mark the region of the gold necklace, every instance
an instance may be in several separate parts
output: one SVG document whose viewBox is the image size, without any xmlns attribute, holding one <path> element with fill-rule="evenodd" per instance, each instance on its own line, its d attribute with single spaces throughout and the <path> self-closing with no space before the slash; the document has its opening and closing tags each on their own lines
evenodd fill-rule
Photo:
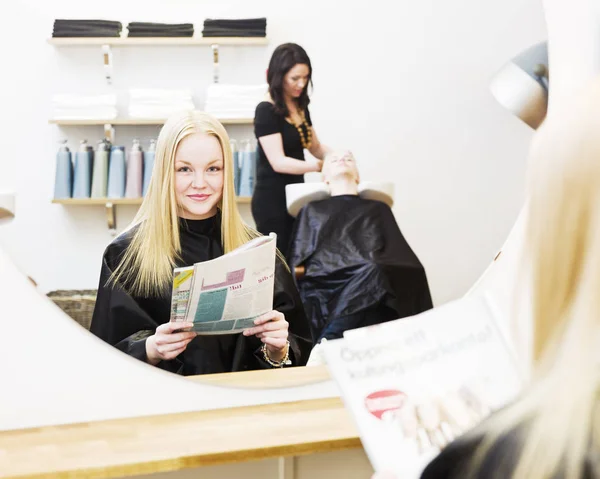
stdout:
<svg viewBox="0 0 600 479">
<path fill-rule="evenodd" d="M 298 132 L 300 137 L 301 143 L 304 149 L 309 149 L 312 144 L 312 132 L 306 120 L 304 112 L 301 112 L 300 115 L 302 119 L 302 122 L 298 124 L 294 123 L 293 124 L 296 128 Z M 302 128 L 303 124 L 306 129 L 306 138 L 304 132 Z"/>
</svg>

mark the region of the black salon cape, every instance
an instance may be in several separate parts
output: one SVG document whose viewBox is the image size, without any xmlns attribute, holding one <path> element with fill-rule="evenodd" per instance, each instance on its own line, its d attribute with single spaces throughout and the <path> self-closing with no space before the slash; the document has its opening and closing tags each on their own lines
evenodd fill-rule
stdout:
<svg viewBox="0 0 600 479">
<path fill-rule="evenodd" d="M 383 306 L 395 310 L 396 319 L 420 313 L 433 307 L 425 270 L 401 233 L 390 208 L 382 202 L 364 199 L 354 195 L 341 195 L 307 204 L 300 212 L 296 220 L 289 261 L 291 267 L 305 266 L 305 274 L 297 283 L 311 327 L 313 339 L 317 340 L 321 332 L 330 321 L 366 310 Z"/>
<path fill-rule="evenodd" d="M 90 329 L 92 333 L 124 352 L 143 361 L 147 360 L 145 346 L 146 338 L 153 334 L 158 325 L 170 321 L 171 291 L 157 298 L 146 298 L 128 294 L 124 288 L 107 286 L 107 281 L 117 265 L 132 237 L 132 231 L 123 234 L 112 242 L 104 252 L 97 299 Z M 193 375 L 262 369 L 271 368 L 262 358 L 261 341 L 254 336 L 246 337 L 240 334 L 198 336 L 189 343 L 185 351 L 173 360 L 160 362 L 157 367 L 183 375 Z M 312 345 L 306 317 L 291 274 L 281 262 L 277 260 L 275 276 L 274 309 L 282 312 L 289 323 L 290 358 L 294 366 L 305 365 Z M 187 266 L 223 255 L 220 234 L 220 217 L 218 215 L 206 220 L 179 220 L 182 251 L 181 260 L 177 261 L 177 266 Z"/>
</svg>

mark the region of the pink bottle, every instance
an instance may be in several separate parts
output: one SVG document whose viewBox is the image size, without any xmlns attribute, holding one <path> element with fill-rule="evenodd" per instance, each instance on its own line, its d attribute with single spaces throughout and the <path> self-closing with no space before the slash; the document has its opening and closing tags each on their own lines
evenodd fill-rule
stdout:
<svg viewBox="0 0 600 479">
<path fill-rule="evenodd" d="M 143 164 L 143 155 L 139 140 L 134 139 L 132 148 L 130 149 L 127 165 L 127 171 L 126 192 L 125 196 L 128 198 L 137 198 L 142 197 Z"/>
</svg>

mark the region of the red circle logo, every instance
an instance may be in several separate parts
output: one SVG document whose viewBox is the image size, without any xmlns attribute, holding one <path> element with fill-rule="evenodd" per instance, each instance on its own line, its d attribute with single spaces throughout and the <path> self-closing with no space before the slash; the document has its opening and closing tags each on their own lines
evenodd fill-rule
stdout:
<svg viewBox="0 0 600 479">
<path fill-rule="evenodd" d="M 407 395 L 399 390 L 384 390 L 371 393 L 365 399 L 365 406 L 369 412 L 380 420 L 385 412 L 401 409 L 405 402 Z"/>
</svg>

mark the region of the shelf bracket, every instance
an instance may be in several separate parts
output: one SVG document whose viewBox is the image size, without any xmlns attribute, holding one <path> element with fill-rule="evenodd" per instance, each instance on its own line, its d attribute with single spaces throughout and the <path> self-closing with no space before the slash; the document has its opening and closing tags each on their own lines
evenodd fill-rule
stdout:
<svg viewBox="0 0 600 479">
<path fill-rule="evenodd" d="M 106 140 L 112 144 L 116 143 L 115 142 L 115 130 L 112 124 L 108 123 L 104 124 L 104 135 Z"/>
<path fill-rule="evenodd" d="M 106 44 L 102 46 L 103 60 L 105 75 L 106 80 L 108 85 L 112 85 L 112 74 L 113 66 L 112 57 L 112 53 L 110 45 Z"/>
<path fill-rule="evenodd" d="M 212 50 L 213 54 L 213 83 L 219 83 L 219 45 L 215 43 L 211 45 Z"/>
<path fill-rule="evenodd" d="M 116 235 L 116 206 L 113 202 L 109 202 L 105 204 L 106 210 L 106 211 L 108 227 L 112 235 Z"/>
</svg>

